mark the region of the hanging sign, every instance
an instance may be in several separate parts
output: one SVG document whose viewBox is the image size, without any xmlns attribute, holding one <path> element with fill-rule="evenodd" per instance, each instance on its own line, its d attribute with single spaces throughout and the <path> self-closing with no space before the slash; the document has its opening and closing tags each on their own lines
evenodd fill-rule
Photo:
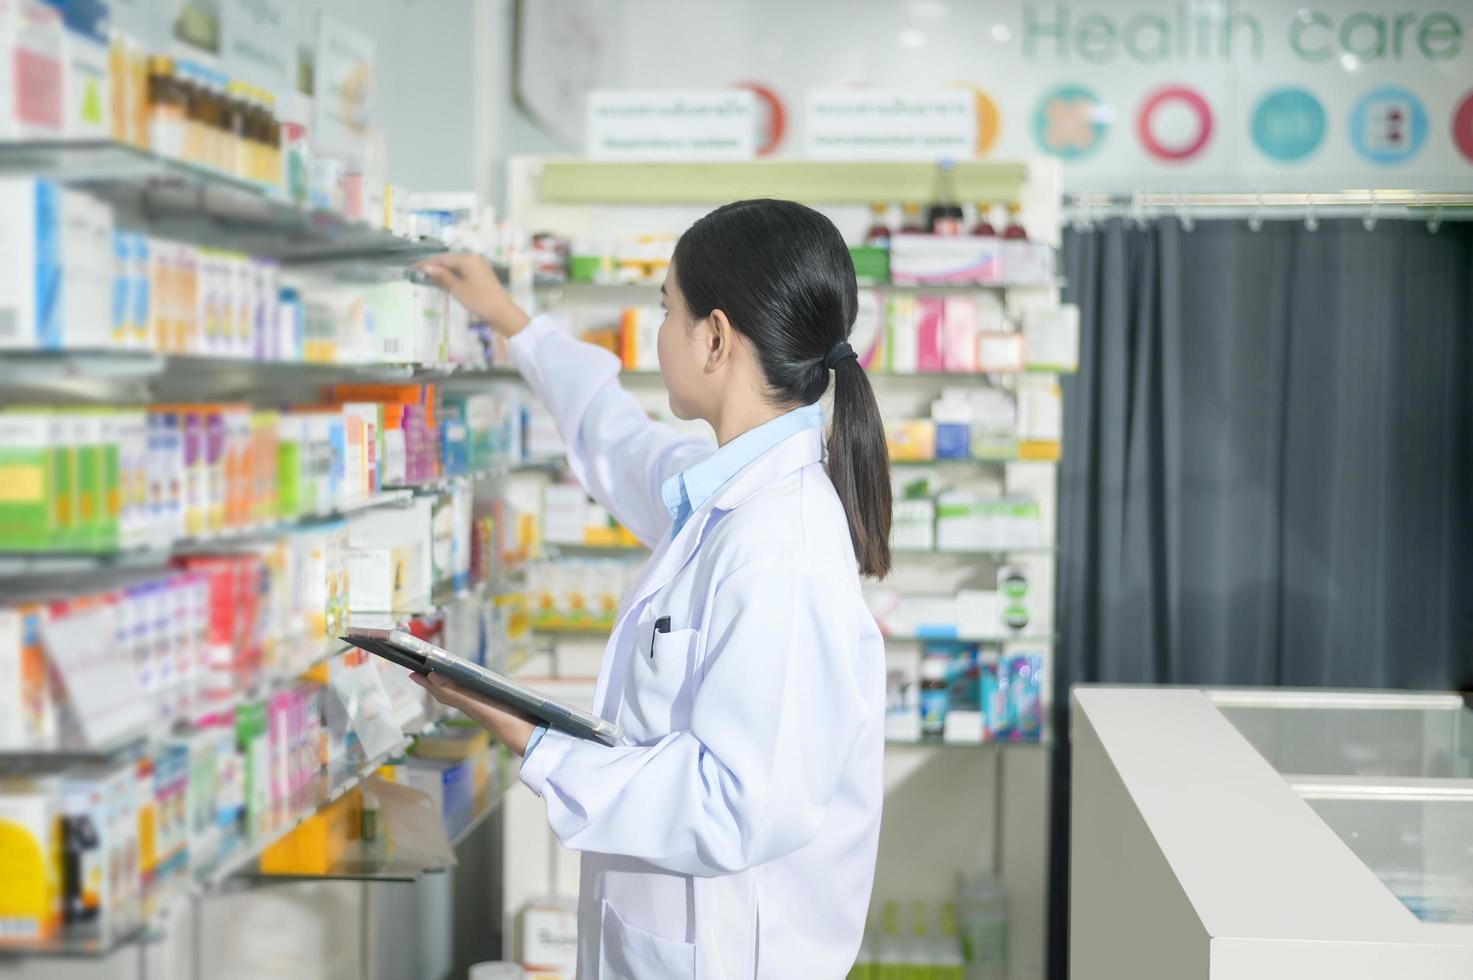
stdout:
<svg viewBox="0 0 1473 980">
<path fill-rule="evenodd" d="M 296 46 L 289 22 L 291 12 L 288 0 L 222 0 L 220 13 L 222 69 L 228 77 L 259 87 L 281 101 L 291 89 L 296 61 Z"/>
<path fill-rule="evenodd" d="M 811 159 L 838 160 L 928 160 L 971 158 L 977 151 L 977 103 L 974 93 L 963 90 L 910 91 L 846 89 L 810 91 L 807 97 L 805 123 L 806 155 Z"/>
<path fill-rule="evenodd" d="M 751 90 L 602 90 L 589 93 L 586 132 L 586 153 L 592 159 L 634 161 L 728 161 L 753 159 L 756 151 L 756 121 L 755 96 Z"/>
<path fill-rule="evenodd" d="M 339 158 L 352 169 L 363 169 L 367 159 L 374 114 L 374 77 L 375 45 L 372 38 L 323 13 L 319 20 L 315 69 L 314 102 L 315 106 L 314 147 L 319 155 Z"/>
</svg>

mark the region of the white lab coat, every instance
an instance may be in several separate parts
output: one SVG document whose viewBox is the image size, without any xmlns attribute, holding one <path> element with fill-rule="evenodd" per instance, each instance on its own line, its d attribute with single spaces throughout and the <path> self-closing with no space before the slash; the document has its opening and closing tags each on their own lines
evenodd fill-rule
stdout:
<svg viewBox="0 0 1473 980">
<path fill-rule="evenodd" d="M 619 363 L 612 354 L 564 335 L 550 317 L 539 317 L 510 343 L 514 362 L 557 421 L 573 472 L 597 500 L 654 551 L 640 579 L 624 599 L 604 656 L 595 696 L 597 713 L 624 726 L 625 744 L 609 748 L 549 730 L 521 764 L 521 780 L 544 800 L 550 825 L 562 844 L 582 852 L 579 916 L 580 978 L 840 978 L 849 970 L 859 949 L 872 885 L 882 806 L 884 659 L 882 637 L 863 600 L 845 513 L 822 464 L 822 428 L 791 435 L 729 480 L 675 533 L 659 491 L 664 480 L 714 451 L 715 446 L 653 422 L 618 382 Z M 654 621 L 671 616 L 670 632 L 655 634 Z"/>
</svg>

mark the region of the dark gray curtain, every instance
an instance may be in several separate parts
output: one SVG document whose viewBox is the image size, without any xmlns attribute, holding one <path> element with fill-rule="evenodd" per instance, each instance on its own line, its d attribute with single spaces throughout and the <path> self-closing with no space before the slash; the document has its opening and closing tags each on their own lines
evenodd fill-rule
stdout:
<svg viewBox="0 0 1473 980">
<path fill-rule="evenodd" d="M 1068 688 L 1082 682 L 1473 689 L 1473 224 L 1445 223 L 1434 234 L 1423 221 L 1383 220 L 1368 231 L 1359 220 L 1323 220 L 1313 232 L 1300 221 L 1267 221 L 1257 233 L 1241 221 L 1199 221 L 1189 232 L 1173 217 L 1139 225 L 1121 220 L 1064 235 L 1067 298 L 1081 307 L 1081 368 L 1064 386 L 1065 426 L 1059 518 L 1059 642 L 1055 674 L 1055 732 L 1067 732 Z M 1051 975 L 1062 979 L 1067 938 L 1067 745 L 1055 754 Z"/>
</svg>

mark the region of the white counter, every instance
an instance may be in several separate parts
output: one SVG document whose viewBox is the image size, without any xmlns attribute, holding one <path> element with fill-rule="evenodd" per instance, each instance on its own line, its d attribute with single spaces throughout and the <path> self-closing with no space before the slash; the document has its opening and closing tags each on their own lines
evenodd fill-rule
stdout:
<svg viewBox="0 0 1473 980">
<path fill-rule="evenodd" d="M 1456 697 L 1285 692 L 1220 692 L 1155 688 L 1079 688 L 1074 691 L 1071 878 L 1071 977 L 1082 980 L 1211 978 L 1215 980 L 1473 978 L 1473 780 L 1468 780 L 1473 717 Z M 1385 883 L 1424 911 L 1421 919 Z"/>
</svg>

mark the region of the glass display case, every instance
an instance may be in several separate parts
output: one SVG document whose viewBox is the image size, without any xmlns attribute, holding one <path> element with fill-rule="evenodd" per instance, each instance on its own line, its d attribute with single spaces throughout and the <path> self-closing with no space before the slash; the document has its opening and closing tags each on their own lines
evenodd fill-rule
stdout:
<svg viewBox="0 0 1473 980">
<path fill-rule="evenodd" d="M 1405 907 L 1424 922 L 1473 924 L 1473 710 L 1457 695 L 1208 690 L 1208 699 Z"/>
<path fill-rule="evenodd" d="M 1459 694 L 1083 687 L 1074 690 L 1071 903 L 1071 977 L 1205 977 L 1473 977 L 1473 710 Z"/>
</svg>

